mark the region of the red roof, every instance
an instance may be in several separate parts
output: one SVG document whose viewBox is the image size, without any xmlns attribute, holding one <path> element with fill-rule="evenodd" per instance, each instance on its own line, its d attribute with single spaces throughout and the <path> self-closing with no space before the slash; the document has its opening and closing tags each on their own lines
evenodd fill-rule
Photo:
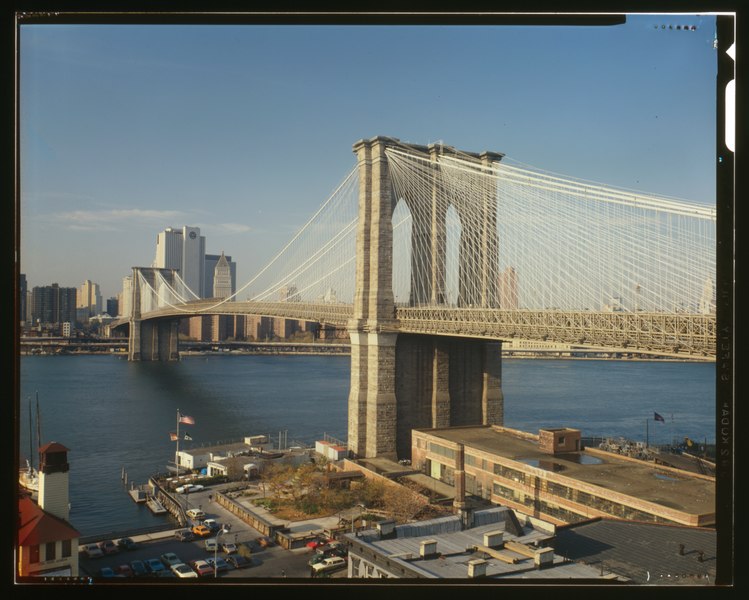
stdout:
<svg viewBox="0 0 749 600">
<path fill-rule="evenodd" d="M 44 511 L 28 496 L 23 496 L 19 501 L 18 546 L 31 546 L 53 541 L 79 538 L 81 534 L 67 522 Z"/>
<path fill-rule="evenodd" d="M 67 452 L 70 450 L 58 442 L 53 441 L 46 444 L 38 450 L 43 453 L 46 452 Z"/>
</svg>

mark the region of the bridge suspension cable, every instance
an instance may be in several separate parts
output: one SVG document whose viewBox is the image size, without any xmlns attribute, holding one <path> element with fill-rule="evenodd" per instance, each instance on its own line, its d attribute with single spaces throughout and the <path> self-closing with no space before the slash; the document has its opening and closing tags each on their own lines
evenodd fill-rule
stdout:
<svg viewBox="0 0 749 600">
<path fill-rule="evenodd" d="M 701 205 L 629 191 L 495 162 L 481 164 L 475 157 L 440 155 L 437 160 L 425 154 L 390 147 L 386 152 L 398 203 L 395 219 L 407 219 L 410 224 L 394 236 L 394 292 L 398 302 L 412 306 L 436 304 L 517 309 L 711 313 L 714 309 L 715 209 Z"/>
</svg>

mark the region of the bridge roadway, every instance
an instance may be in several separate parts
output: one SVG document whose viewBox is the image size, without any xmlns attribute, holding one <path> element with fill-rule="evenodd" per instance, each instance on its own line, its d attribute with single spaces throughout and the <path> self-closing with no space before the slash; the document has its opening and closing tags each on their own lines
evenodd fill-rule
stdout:
<svg viewBox="0 0 749 600">
<path fill-rule="evenodd" d="M 645 313 L 549 310 L 511 310 L 439 306 L 435 307 L 397 307 L 392 332 L 501 340 L 519 339 L 569 344 L 602 351 L 650 353 L 661 356 L 715 359 L 716 352 L 716 326 L 715 315 L 683 313 Z M 181 318 L 212 314 L 266 316 L 318 322 L 344 329 L 353 314 L 353 306 L 344 304 L 292 302 L 224 302 L 208 299 L 157 309 L 141 315 L 143 320 Z M 120 319 L 111 326 L 124 325 L 129 320 Z"/>
</svg>

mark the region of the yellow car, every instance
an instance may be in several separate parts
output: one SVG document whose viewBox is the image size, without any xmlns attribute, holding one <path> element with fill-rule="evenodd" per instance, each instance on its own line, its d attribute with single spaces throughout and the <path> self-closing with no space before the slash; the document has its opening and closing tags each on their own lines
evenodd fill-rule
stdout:
<svg viewBox="0 0 749 600">
<path fill-rule="evenodd" d="M 213 534 L 210 529 L 204 525 L 197 525 L 192 527 L 192 532 L 195 536 L 200 537 L 207 537 Z"/>
</svg>

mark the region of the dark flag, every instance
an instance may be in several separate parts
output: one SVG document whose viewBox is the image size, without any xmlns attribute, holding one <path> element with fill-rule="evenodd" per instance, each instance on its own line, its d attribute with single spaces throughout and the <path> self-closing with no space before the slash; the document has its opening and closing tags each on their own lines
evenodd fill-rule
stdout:
<svg viewBox="0 0 749 600">
<path fill-rule="evenodd" d="M 184 436 L 184 440 L 188 441 L 192 441 L 192 437 L 187 433 L 185 433 Z"/>
<path fill-rule="evenodd" d="M 654 412 L 654 420 L 657 421 L 664 422 L 665 424 L 665 418 L 656 412 Z"/>
</svg>

